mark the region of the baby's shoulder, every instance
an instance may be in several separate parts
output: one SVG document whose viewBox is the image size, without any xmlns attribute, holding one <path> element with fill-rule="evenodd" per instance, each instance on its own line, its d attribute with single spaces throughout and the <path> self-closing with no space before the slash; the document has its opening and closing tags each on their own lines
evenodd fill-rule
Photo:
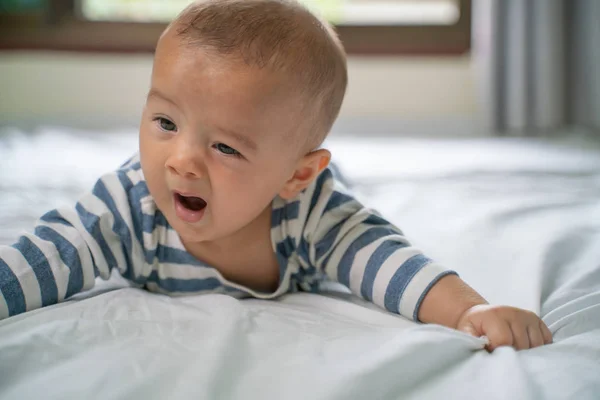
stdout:
<svg viewBox="0 0 600 400">
<path fill-rule="evenodd" d="M 119 167 L 119 170 L 141 170 L 140 157 L 139 152 L 136 152 Z"/>
<path fill-rule="evenodd" d="M 105 203 L 114 203 L 117 208 L 122 209 L 128 208 L 134 211 L 141 211 L 145 204 L 146 209 L 153 201 L 146 183 L 141 167 L 139 155 L 137 152 L 116 169 L 106 173 L 99 178 L 92 193 L 101 199 Z"/>
<path fill-rule="evenodd" d="M 351 185 L 349 181 L 344 175 L 339 167 L 335 163 L 330 163 L 309 186 L 300 194 L 303 201 L 311 202 L 311 209 L 318 205 L 318 203 L 323 205 L 329 203 L 333 198 L 337 198 L 340 196 L 347 198 L 354 198 Z"/>
<path fill-rule="evenodd" d="M 327 194 L 335 192 L 341 192 L 349 194 L 351 190 L 351 185 L 345 175 L 343 174 L 341 169 L 334 163 L 330 163 L 304 191 L 299 195 L 304 198 L 313 197 L 316 195 Z"/>
<path fill-rule="evenodd" d="M 136 153 L 126 161 L 116 170 L 112 172 L 118 179 L 123 189 L 130 195 L 132 191 L 138 195 L 147 196 L 149 193 L 141 166 L 139 153 Z"/>
<path fill-rule="evenodd" d="M 276 198 L 273 204 L 274 214 L 274 224 L 278 225 L 282 222 L 287 222 L 294 226 L 298 232 L 313 229 L 322 222 L 322 217 L 334 213 L 339 217 L 343 214 L 352 215 L 363 206 L 355 198 L 346 180 L 335 165 L 330 165 L 319 174 L 314 181 L 294 198 L 288 199 Z"/>
</svg>

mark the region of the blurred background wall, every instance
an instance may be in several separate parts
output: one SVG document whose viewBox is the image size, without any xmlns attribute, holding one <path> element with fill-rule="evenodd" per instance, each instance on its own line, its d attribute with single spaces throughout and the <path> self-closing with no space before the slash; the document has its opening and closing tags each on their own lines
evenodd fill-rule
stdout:
<svg viewBox="0 0 600 400">
<path fill-rule="evenodd" d="M 0 54 L 0 85 L 2 92 L 0 99 L 0 120 L 44 120 L 57 121 L 64 120 L 85 121 L 96 123 L 135 123 L 140 114 L 148 89 L 153 57 L 149 54 L 118 55 L 79 53 L 21 51 L 8 54 Z M 349 56 L 349 87 L 341 114 L 342 119 L 379 118 L 389 121 L 396 119 L 418 120 L 447 117 L 472 118 L 477 112 L 472 64 L 469 54 L 456 57 L 438 56 L 417 57 L 399 56 Z"/>
</svg>

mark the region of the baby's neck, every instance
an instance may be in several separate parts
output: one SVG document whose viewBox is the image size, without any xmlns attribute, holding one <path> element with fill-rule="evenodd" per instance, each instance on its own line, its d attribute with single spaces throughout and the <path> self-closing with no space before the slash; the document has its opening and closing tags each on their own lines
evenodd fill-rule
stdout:
<svg viewBox="0 0 600 400">
<path fill-rule="evenodd" d="M 218 270 L 225 279 L 262 292 L 271 292 L 277 289 L 279 281 L 279 266 L 272 246 L 271 235 L 271 205 L 263 213 L 242 231 L 218 241 L 191 243 L 183 243 L 187 251 L 202 262 Z"/>
</svg>

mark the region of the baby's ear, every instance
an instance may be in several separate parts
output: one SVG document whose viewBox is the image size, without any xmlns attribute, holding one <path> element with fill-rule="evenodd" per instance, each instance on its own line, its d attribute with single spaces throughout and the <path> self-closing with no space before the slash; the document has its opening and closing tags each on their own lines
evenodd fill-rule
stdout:
<svg viewBox="0 0 600 400">
<path fill-rule="evenodd" d="M 312 183 L 317 176 L 328 166 L 331 158 L 331 153 L 325 149 L 318 149 L 307 154 L 299 161 L 293 176 L 290 180 L 288 180 L 282 190 L 280 191 L 279 196 L 285 199 L 291 199 L 295 197 L 303 190 Z"/>
</svg>

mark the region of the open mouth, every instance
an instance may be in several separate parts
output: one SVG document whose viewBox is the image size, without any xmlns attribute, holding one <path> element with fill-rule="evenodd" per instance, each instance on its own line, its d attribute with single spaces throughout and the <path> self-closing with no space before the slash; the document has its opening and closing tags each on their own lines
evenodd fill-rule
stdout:
<svg viewBox="0 0 600 400">
<path fill-rule="evenodd" d="M 204 216 L 207 206 L 207 202 L 202 198 L 194 196 L 186 196 L 176 192 L 174 194 L 174 207 L 177 217 L 185 222 L 194 224 L 202 220 Z"/>
<path fill-rule="evenodd" d="M 178 193 L 176 193 L 175 197 L 184 208 L 191 211 L 200 211 L 205 208 L 207 204 L 205 200 L 199 197 L 189 196 L 184 196 Z"/>
<path fill-rule="evenodd" d="M 176 192 L 175 196 L 181 205 L 185 208 L 191 211 L 200 211 L 206 207 L 206 201 L 200 197 L 188 196 L 184 196 Z"/>
</svg>

